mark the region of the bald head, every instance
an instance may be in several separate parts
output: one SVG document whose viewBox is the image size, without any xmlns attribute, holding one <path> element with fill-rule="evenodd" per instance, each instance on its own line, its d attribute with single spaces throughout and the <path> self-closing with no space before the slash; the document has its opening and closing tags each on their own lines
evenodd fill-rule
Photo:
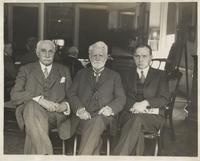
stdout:
<svg viewBox="0 0 200 161">
<path fill-rule="evenodd" d="M 97 70 L 98 70 L 104 67 L 108 57 L 108 47 L 104 42 L 100 41 L 97 42 L 89 46 L 89 58 L 91 63 L 94 69 L 95 68 Z"/>
</svg>

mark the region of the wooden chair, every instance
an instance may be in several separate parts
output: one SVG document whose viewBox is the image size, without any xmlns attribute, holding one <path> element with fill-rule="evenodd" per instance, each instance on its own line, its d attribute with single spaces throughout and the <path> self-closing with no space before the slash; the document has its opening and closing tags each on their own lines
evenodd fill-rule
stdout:
<svg viewBox="0 0 200 161">
<path fill-rule="evenodd" d="M 160 155 L 162 146 L 163 146 L 162 143 L 161 138 L 159 137 L 163 137 L 161 135 L 162 128 L 164 127 L 162 127 L 156 132 L 144 132 L 144 138 L 147 139 L 151 139 L 155 140 L 155 143 L 154 156 L 156 156 Z"/>
<path fill-rule="evenodd" d="M 173 123 L 173 119 L 172 118 L 175 101 L 178 88 L 180 80 L 182 76 L 182 74 L 177 68 L 175 69 L 170 71 L 166 71 L 169 84 L 170 100 L 169 104 L 165 107 L 165 121 L 166 123 L 168 119 L 169 121 L 171 132 L 171 137 L 173 141 L 175 139 L 175 135 Z M 148 139 L 152 139 L 156 140 L 156 143 L 154 152 L 154 156 L 160 155 L 163 147 L 163 137 L 164 129 L 163 127 L 159 127 L 161 128 L 156 132 L 144 132 L 144 138 Z M 167 62 L 167 59 L 153 59 L 151 64 L 153 67 L 158 69 L 162 68 L 162 70 L 165 70 Z M 156 67 L 155 67 L 155 63 L 154 65 L 152 64 L 156 62 L 157 62 Z"/>
<path fill-rule="evenodd" d="M 152 59 L 152 63 L 151 65 L 155 68 L 163 70 L 165 70 L 166 71 L 169 84 L 170 100 L 169 104 L 165 107 L 165 119 L 168 120 L 169 120 L 171 132 L 171 137 L 174 141 L 175 137 L 175 133 L 174 130 L 172 117 L 173 113 L 174 106 L 177 92 L 178 88 L 182 75 L 178 68 L 179 68 L 178 66 L 171 68 L 169 67 L 169 63 L 167 59 L 162 59 L 157 58 L 159 59 Z M 157 63 L 157 66 L 155 67 L 155 63 Z"/>
<path fill-rule="evenodd" d="M 53 146 L 53 149 L 60 149 L 60 147 L 62 151 L 62 155 L 65 155 L 66 151 L 66 149 L 65 140 L 61 139 L 62 142 L 62 146 L 56 147 L 57 146 Z M 52 128 L 54 129 L 50 129 L 50 133 L 54 134 L 57 133 L 58 133 L 58 132 L 57 128 Z"/>
<path fill-rule="evenodd" d="M 182 77 L 182 73 L 177 69 L 173 71 L 172 71 L 169 73 L 168 74 L 169 87 L 170 95 L 170 101 L 168 105 L 168 106 L 165 107 L 165 119 L 168 120 L 169 120 L 171 132 L 171 137 L 174 141 L 175 137 L 175 135 L 173 123 L 173 119 L 172 118 L 174 106 L 177 92 L 181 77 Z"/>
</svg>

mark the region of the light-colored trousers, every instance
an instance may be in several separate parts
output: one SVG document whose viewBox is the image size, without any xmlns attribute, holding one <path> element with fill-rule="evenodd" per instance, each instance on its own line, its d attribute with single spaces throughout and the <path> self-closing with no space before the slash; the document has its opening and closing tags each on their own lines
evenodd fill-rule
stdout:
<svg viewBox="0 0 200 161">
<path fill-rule="evenodd" d="M 25 140 L 24 151 L 25 154 L 53 154 L 53 150 L 51 141 L 49 137 L 49 128 L 56 127 L 60 126 L 66 116 L 65 117 L 62 113 L 50 112 L 49 112 L 34 101 L 29 101 L 25 106 L 23 112 L 23 116 L 25 127 L 26 136 Z M 66 125 L 63 126 L 58 128 L 62 131 L 63 133 Z"/>
</svg>

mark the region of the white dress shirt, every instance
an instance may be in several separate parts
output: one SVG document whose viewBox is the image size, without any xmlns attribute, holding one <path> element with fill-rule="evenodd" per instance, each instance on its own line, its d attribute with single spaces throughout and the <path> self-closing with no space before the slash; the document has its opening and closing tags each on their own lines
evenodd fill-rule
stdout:
<svg viewBox="0 0 200 161">
<path fill-rule="evenodd" d="M 49 74 L 52 68 L 52 64 L 48 66 L 46 66 L 40 62 L 39 61 L 41 68 L 41 69 L 43 72 L 44 74 L 45 68 L 47 68 L 48 74 Z"/>
<path fill-rule="evenodd" d="M 149 69 L 149 65 L 147 68 L 143 69 L 141 69 L 137 68 L 137 72 L 139 76 L 140 79 L 141 77 L 141 72 L 142 70 L 145 77 L 146 79 Z"/>
</svg>

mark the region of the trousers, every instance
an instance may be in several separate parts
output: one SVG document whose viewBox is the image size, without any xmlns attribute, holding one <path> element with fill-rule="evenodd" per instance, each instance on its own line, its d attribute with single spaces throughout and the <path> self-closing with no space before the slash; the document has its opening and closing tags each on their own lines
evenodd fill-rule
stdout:
<svg viewBox="0 0 200 161">
<path fill-rule="evenodd" d="M 68 130 L 68 124 L 63 123 L 66 119 L 64 115 L 65 114 L 54 112 L 49 112 L 38 104 L 37 102 L 33 101 L 29 101 L 29 102 L 25 104 L 23 112 L 23 118 L 24 120 L 26 137 L 25 138 L 24 153 L 27 154 L 53 154 L 53 149 L 51 141 L 49 137 L 49 129 L 57 127 L 59 132 L 64 133 L 62 132 L 67 133 L 67 131 L 65 132 L 63 131 L 67 128 Z M 62 137 L 62 134 L 58 136 Z"/>
<path fill-rule="evenodd" d="M 99 155 L 102 144 L 102 138 L 101 136 L 104 130 L 106 129 L 107 125 L 111 123 L 111 117 L 108 117 L 108 118 L 101 115 L 99 115 L 94 117 L 93 117 L 89 120 L 82 120 L 80 121 L 78 129 L 80 130 L 81 137 L 80 146 L 78 154 L 81 155 Z"/>
<path fill-rule="evenodd" d="M 144 132 L 154 132 L 158 131 L 163 124 L 164 122 L 164 117 L 160 115 L 148 114 L 133 114 L 129 113 L 131 114 L 126 115 L 126 120 L 122 127 L 119 141 L 114 149 L 114 155 L 129 155 L 134 154 L 139 155 L 143 155 L 144 151 Z"/>
</svg>

